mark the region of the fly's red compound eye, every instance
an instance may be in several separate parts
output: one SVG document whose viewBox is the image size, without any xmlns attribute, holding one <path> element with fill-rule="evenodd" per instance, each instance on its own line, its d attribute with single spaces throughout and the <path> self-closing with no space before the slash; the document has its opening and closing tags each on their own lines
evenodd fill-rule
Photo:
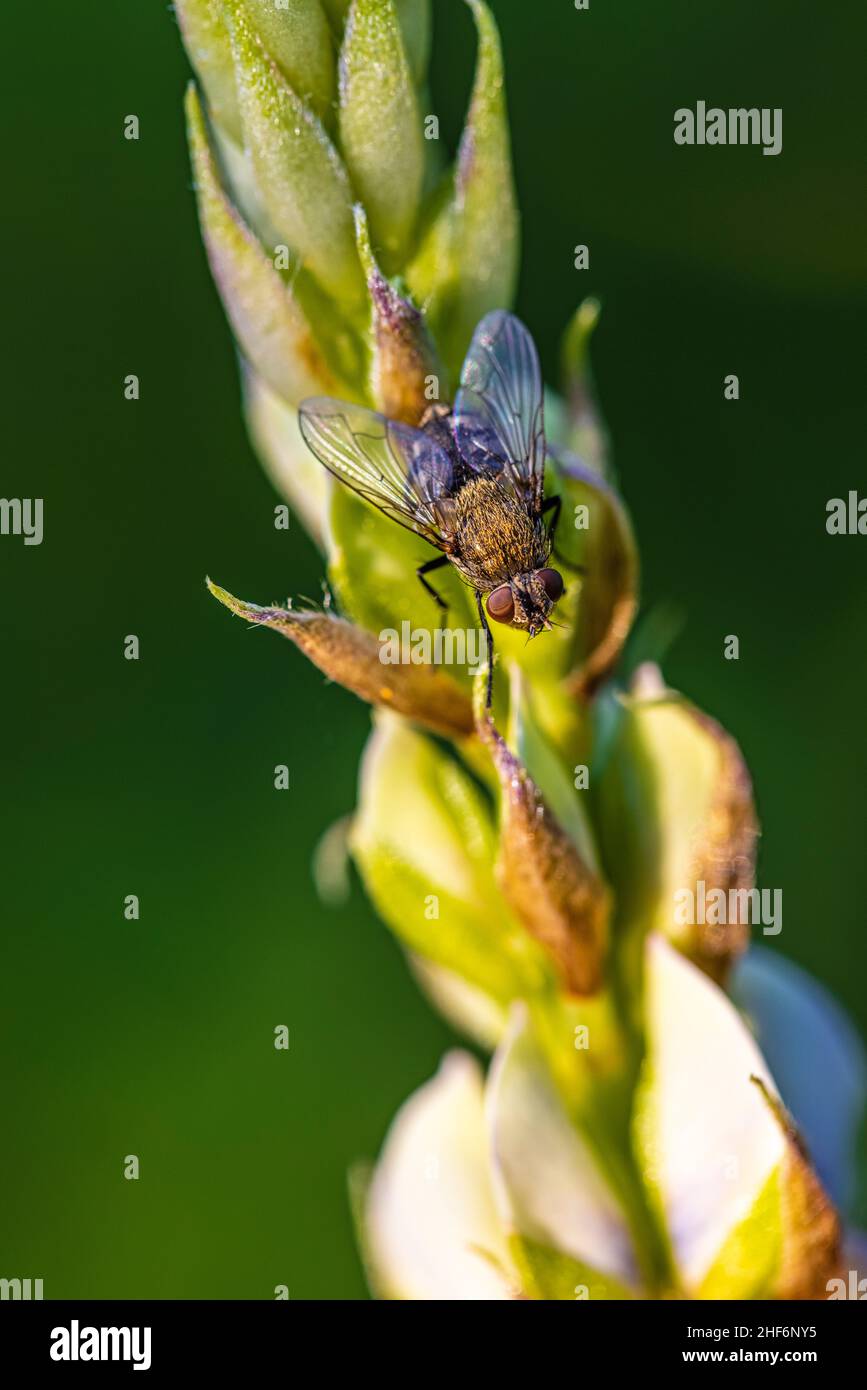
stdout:
<svg viewBox="0 0 867 1390">
<path fill-rule="evenodd" d="M 537 578 L 541 584 L 547 596 L 552 602 L 556 602 L 562 597 L 564 590 L 564 581 L 559 572 L 552 569 L 546 568 L 537 571 Z"/>
<path fill-rule="evenodd" d="M 514 615 L 514 599 L 510 586 L 506 583 L 494 590 L 487 598 L 486 605 L 489 616 L 496 621 L 502 623 L 507 623 L 511 621 Z"/>
</svg>

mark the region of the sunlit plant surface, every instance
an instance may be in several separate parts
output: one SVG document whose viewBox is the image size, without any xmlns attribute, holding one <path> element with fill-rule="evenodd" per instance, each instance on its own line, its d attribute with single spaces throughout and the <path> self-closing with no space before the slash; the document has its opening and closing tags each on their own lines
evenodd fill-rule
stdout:
<svg viewBox="0 0 867 1390">
<path fill-rule="evenodd" d="M 286 635 L 318 668 L 374 706 L 348 845 L 368 892 L 434 1007 L 491 1058 L 486 1070 L 467 1052 L 453 1052 L 398 1113 L 377 1164 L 351 1178 L 360 1244 L 373 1292 L 387 1298 L 828 1298 L 856 1260 L 843 1226 L 853 1198 L 852 1149 L 864 1106 L 865 1062 L 847 1022 L 820 988 L 769 948 L 747 951 L 750 923 L 769 920 L 753 886 L 758 826 L 749 774 L 734 738 L 665 683 L 648 638 L 627 645 L 638 606 L 638 554 L 589 378 L 588 347 L 599 306 L 586 300 L 565 324 L 560 390 L 545 395 L 545 495 L 562 498 L 555 543 L 567 585 L 554 628 L 533 639 L 498 627 L 492 709 L 485 707 L 485 676 L 457 663 L 383 661 L 383 634 L 408 632 L 418 654 L 433 653 L 441 615 L 414 575 L 436 552 L 326 473 L 299 435 L 298 406 L 308 397 L 330 396 L 416 427 L 433 402 L 453 403 L 465 354 L 480 319 L 511 304 L 520 250 L 500 46 L 491 10 L 468 0 L 477 33 L 476 71 L 460 145 L 447 160 L 426 86 L 431 5 L 419 0 L 177 0 L 178 21 L 197 79 L 187 94 L 188 131 L 204 243 L 239 348 L 249 431 L 270 475 L 322 551 L 332 603 L 321 606 L 258 607 L 210 584 L 231 612 Z M 476 630 L 474 595 L 448 565 L 436 575 L 451 630 Z"/>
</svg>

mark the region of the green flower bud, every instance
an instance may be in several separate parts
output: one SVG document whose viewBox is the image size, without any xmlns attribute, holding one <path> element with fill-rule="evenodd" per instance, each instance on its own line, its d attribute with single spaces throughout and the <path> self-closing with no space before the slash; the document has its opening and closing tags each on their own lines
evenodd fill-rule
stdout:
<svg viewBox="0 0 867 1390">
<path fill-rule="evenodd" d="M 340 91 L 339 124 L 341 148 L 356 192 L 367 211 L 373 242 L 388 272 L 400 267 L 415 225 L 424 173 L 424 145 L 415 89 L 393 0 L 353 0 L 348 16 L 340 56 Z"/>
<path fill-rule="evenodd" d="M 657 929 L 718 980 L 748 941 L 747 918 L 740 898 L 731 896 L 752 887 L 758 829 L 749 777 L 737 744 L 715 723 L 662 684 L 657 671 L 643 668 L 634 693 L 617 700 L 612 710 L 614 731 L 606 755 L 600 760 L 599 825 L 603 857 L 613 882 L 624 930 L 639 935 Z M 727 907 L 723 915 L 695 912 L 700 892 L 705 903 L 713 892 L 722 893 Z"/>
<path fill-rule="evenodd" d="M 394 0 L 407 56 L 416 85 L 421 85 L 425 79 L 429 57 L 431 34 L 431 0 Z M 321 0 L 334 32 L 338 39 L 342 36 L 352 0 Z"/>
<path fill-rule="evenodd" d="M 408 284 L 417 302 L 425 303 L 434 334 L 451 372 L 457 377 L 475 325 L 489 310 L 506 307 L 512 302 L 517 274 L 519 243 L 519 221 L 515 198 L 499 36 L 493 16 L 482 0 L 468 0 L 477 26 L 479 44 L 473 92 L 454 171 L 434 202 L 432 215 L 418 252 L 406 272 Z"/>
<path fill-rule="evenodd" d="M 243 0 L 248 12 L 251 25 L 257 32 L 264 48 L 277 63 L 302 102 L 326 123 L 331 117 L 331 108 L 335 93 L 334 48 L 329 23 L 319 0 L 281 0 L 279 5 L 273 0 Z"/>
<path fill-rule="evenodd" d="M 363 282 L 354 240 L 351 185 L 340 157 L 316 115 L 304 104 L 273 59 L 265 52 L 248 20 L 241 0 L 225 0 L 225 12 L 230 33 L 245 144 L 251 157 L 257 184 L 270 218 L 280 236 L 332 295 L 358 307 L 363 294 Z"/>
<path fill-rule="evenodd" d="M 378 709 L 360 777 L 358 813 L 323 837 L 315 869 L 324 895 L 346 894 L 348 852 L 425 992 L 450 1022 L 495 1054 L 486 1079 L 475 1061 L 455 1053 L 398 1114 L 370 1181 L 358 1171 L 353 1183 L 360 1239 L 372 1286 L 385 1298 L 822 1298 L 841 1260 L 839 1219 L 822 1183 L 841 1205 L 867 1071 L 801 989 L 786 988 L 752 951 L 735 971 L 733 993 L 749 1010 L 749 1028 L 720 987 L 748 936 L 743 898 L 753 886 L 757 824 L 749 776 L 735 741 L 642 665 L 626 693 L 612 683 L 638 605 L 638 557 L 629 517 L 616 490 L 588 363 L 598 304 L 580 304 L 563 338 L 563 397 L 546 394 L 547 498 L 560 497 L 554 560 L 565 581 L 553 629 L 534 640 L 497 623 L 492 710 L 483 707 L 486 659 L 474 596 L 450 564 L 435 574 L 448 625 L 414 572 L 436 553 L 418 532 L 397 524 L 326 471 L 302 442 L 295 409 L 302 396 L 332 395 L 417 426 L 431 400 L 447 399 L 478 320 L 511 302 L 519 238 L 498 34 L 485 0 L 468 0 L 479 38 L 474 86 L 454 169 L 437 185 L 437 143 L 422 140 L 430 25 L 428 0 L 178 0 L 179 22 L 207 104 L 190 88 L 186 109 L 201 227 L 213 273 L 241 352 L 248 429 L 274 481 L 322 548 L 341 613 L 246 604 L 209 582 L 210 591 L 236 615 L 287 636 L 323 673 Z M 737 906 L 722 916 L 678 915 L 678 895 L 697 888 Z M 803 1124 L 818 1158 L 815 1172 L 779 1096 Z M 811 1066 L 795 1058 L 806 1017 Z"/>
<path fill-rule="evenodd" d="M 548 989 L 552 974 L 544 954 L 512 916 L 496 885 L 493 864 L 497 838 L 487 803 L 460 764 L 428 738 L 394 718 L 380 717 L 367 747 L 361 771 L 359 801 L 351 838 L 352 852 L 369 893 L 383 918 L 407 948 L 460 977 L 499 1005 Z"/>
<path fill-rule="evenodd" d="M 310 394 L 339 390 L 339 383 L 328 367 L 300 305 L 226 195 L 222 187 L 195 85 L 190 83 L 186 102 L 188 129 L 201 226 L 211 269 L 239 344 L 260 375 L 285 401 L 294 404 Z"/>
<path fill-rule="evenodd" d="M 175 0 L 175 9 L 184 43 L 191 62 L 205 90 L 212 120 L 236 143 L 241 143 L 243 136 L 235 80 L 235 71 L 228 31 L 223 16 L 222 0 Z"/>
</svg>

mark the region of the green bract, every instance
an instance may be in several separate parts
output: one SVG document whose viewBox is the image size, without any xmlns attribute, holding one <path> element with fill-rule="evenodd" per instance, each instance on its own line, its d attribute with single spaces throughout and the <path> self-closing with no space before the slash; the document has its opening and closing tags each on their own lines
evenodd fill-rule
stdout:
<svg viewBox="0 0 867 1390">
<path fill-rule="evenodd" d="M 493 709 L 484 708 L 485 656 L 432 657 L 444 620 L 413 574 L 435 551 L 327 474 L 301 440 L 296 409 L 305 396 L 332 395 L 416 426 L 431 406 L 449 407 L 470 337 L 485 313 L 510 306 L 518 265 L 518 227 L 499 35 L 489 6 L 468 0 L 478 43 L 465 126 L 451 164 L 443 152 L 427 83 L 431 4 L 416 0 L 177 0 L 178 19 L 197 79 L 187 95 L 187 123 L 203 242 L 242 360 L 245 409 L 252 439 L 272 479 L 320 547 L 333 604 L 278 608 L 243 602 L 212 583 L 211 592 L 237 616 L 286 636 L 316 667 L 375 708 L 352 825 L 327 841 L 330 861 L 347 843 L 365 887 L 427 995 L 457 1029 L 494 1054 L 487 1075 L 469 1055 L 454 1052 L 399 1112 L 372 1173 L 353 1179 L 353 1203 L 370 1284 L 381 1297 L 418 1299 L 753 1298 L 823 1297 L 840 1259 L 839 1205 L 852 1200 L 849 1160 L 866 1093 L 864 1057 L 827 1000 L 772 955 L 753 956 L 744 922 L 684 922 L 673 908 L 682 889 L 746 896 L 753 887 L 758 826 L 749 774 L 734 739 L 666 684 L 652 663 L 625 671 L 623 652 L 638 605 L 638 552 L 592 387 L 589 348 L 600 305 L 587 299 L 565 324 L 559 392 L 546 394 L 546 497 L 561 497 L 556 560 L 567 582 L 554 629 L 533 640 L 498 627 Z M 474 599 L 451 565 L 435 575 L 453 633 L 479 635 Z M 785 1105 L 805 1127 L 818 1164 L 811 1167 Z M 809 1020 L 810 1048 L 798 1047 L 799 1017 Z"/>
<path fill-rule="evenodd" d="M 374 240 L 388 269 L 401 266 L 416 223 L 423 181 L 425 156 L 417 96 L 394 0 L 355 0 L 350 10 L 340 54 L 339 134 L 341 146 L 356 194 L 366 210 Z"/>
</svg>

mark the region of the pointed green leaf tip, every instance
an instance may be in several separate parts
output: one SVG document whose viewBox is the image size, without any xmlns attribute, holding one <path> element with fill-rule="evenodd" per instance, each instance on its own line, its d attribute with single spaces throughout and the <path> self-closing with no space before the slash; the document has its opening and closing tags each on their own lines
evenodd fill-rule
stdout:
<svg viewBox="0 0 867 1390">
<path fill-rule="evenodd" d="M 195 83 L 190 83 L 186 98 L 188 132 L 201 226 L 210 266 L 235 334 L 247 358 L 277 394 L 294 406 L 307 395 L 337 391 L 338 384 L 327 366 L 301 307 L 223 190 Z"/>
<path fill-rule="evenodd" d="M 519 219 L 513 181 L 502 57 L 497 27 L 489 7 L 480 0 L 468 0 L 477 27 L 478 47 L 474 86 L 453 176 L 438 210 L 424 236 L 418 253 L 407 271 L 408 283 L 418 301 L 426 304 L 436 339 L 442 346 L 448 365 L 457 375 L 476 323 L 491 309 L 509 307 L 513 298 L 519 258 Z"/>
<path fill-rule="evenodd" d="M 590 341 L 598 323 L 600 312 L 600 302 L 589 296 L 581 302 L 563 335 L 561 347 L 561 367 L 562 387 L 567 406 L 568 430 L 568 444 L 593 471 L 611 480 L 609 463 L 610 443 L 596 400 L 590 361 Z"/>
<path fill-rule="evenodd" d="M 450 677 L 428 666 L 385 664 L 380 660 L 380 646 L 376 636 L 327 611 L 268 608 L 242 601 L 207 578 L 208 591 L 234 614 L 250 622 L 276 630 L 288 638 L 330 679 L 338 682 L 365 701 L 390 709 L 449 737 L 464 737 L 472 731 L 472 709 L 467 697 Z"/>
<path fill-rule="evenodd" d="M 319 117 L 327 119 L 334 96 L 334 52 L 330 28 L 320 0 L 253 0 L 236 0 L 239 12 L 243 11 L 271 58 L 275 60 L 288 80 L 306 103 Z M 224 12 L 224 0 L 176 0 L 175 7 L 186 49 L 205 90 L 212 119 L 238 145 L 243 138 L 231 45 Z"/>
<path fill-rule="evenodd" d="M 251 622 L 267 623 L 269 613 L 276 611 L 263 608 L 257 605 L 248 603 L 237 598 L 228 591 L 211 581 L 210 577 L 206 577 L 206 585 L 210 593 L 230 611 L 239 617 Z"/>
<path fill-rule="evenodd" d="M 335 92 L 333 44 L 328 20 L 319 0 L 255 0 L 245 0 L 250 19 L 258 34 L 266 51 L 274 58 L 297 94 L 320 118 L 327 121 Z"/>
<path fill-rule="evenodd" d="M 407 55 L 415 83 L 420 86 L 424 83 L 429 59 L 431 36 L 431 0 L 395 0 L 396 7 Z M 322 5 L 328 16 L 335 34 L 338 38 L 342 33 L 352 0 L 322 0 Z"/>
<path fill-rule="evenodd" d="M 237 145 L 242 139 L 242 130 L 235 83 L 234 66 L 228 32 L 223 18 L 221 0 L 175 0 L 175 10 L 185 47 L 191 62 L 205 90 L 212 119 Z"/>
<path fill-rule="evenodd" d="M 340 60 L 340 107 L 339 122 L 341 146 L 353 184 L 368 213 L 372 237 L 387 271 L 392 272 L 400 266 L 416 221 L 424 170 L 424 145 L 416 96 L 394 0 L 353 0 L 346 25 Z"/>
<path fill-rule="evenodd" d="M 243 130 L 261 196 L 276 231 L 329 292 L 352 306 L 362 303 L 364 286 L 355 246 L 351 209 L 352 197 L 348 176 L 338 154 L 317 116 L 307 107 L 262 46 L 249 23 L 241 0 L 225 0 L 225 12 L 231 39 Z"/>
</svg>

